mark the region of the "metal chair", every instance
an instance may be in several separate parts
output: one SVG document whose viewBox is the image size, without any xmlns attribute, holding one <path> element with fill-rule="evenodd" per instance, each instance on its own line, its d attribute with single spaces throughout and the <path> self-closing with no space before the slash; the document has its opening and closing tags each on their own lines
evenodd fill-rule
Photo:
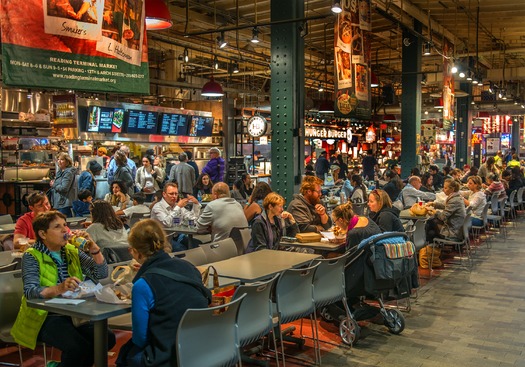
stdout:
<svg viewBox="0 0 525 367">
<path fill-rule="evenodd" d="M 240 307 L 237 319 L 238 331 L 238 340 L 241 348 L 245 347 L 259 340 L 270 333 L 273 327 L 272 312 L 271 293 L 273 286 L 279 275 L 279 273 L 272 278 L 266 281 L 242 285 L 238 286 L 232 299 L 235 300 L 242 295 L 246 295 Z M 262 348 L 253 348 L 246 354 L 241 353 L 242 360 L 252 364 L 257 364 L 257 362 L 267 362 L 251 359 L 247 355 L 259 352 Z M 275 335 L 273 332 L 272 337 L 275 350 L 277 350 L 277 345 Z M 277 366 L 279 366 L 278 354 L 275 353 Z"/>
<path fill-rule="evenodd" d="M 275 288 L 275 309 L 278 320 L 277 324 L 280 336 L 283 332 L 282 325 L 305 317 L 310 316 L 312 331 L 312 337 L 314 341 L 315 354 L 316 364 L 320 364 L 319 340 L 318 335 L 317 322 L 315 310 L 315 304 L 313 296 L 313 280 L 318 263 L 308 267 L 297 269 L 289 269 L 284 271 L 278 279 Z M 281 349 L 283 361 L 283 366 L 285 366 L 284 343 L 281 342 Z M 300 340 L 294 340 L 297 344 Z"/>
<path fill-rule="evenodd" d="M 242 295 L 233 301 L 224 305 L 214 307 L 198 309 L 189 309 L 184 313 L 178 327 L 176 340 L 177 358 L 178 366 L 191 367 L 195 367 L 232 366 L 240 362 L 240 352 L 239 348 L 237 320 L 239 310 L 241 303 L 244 299 L 246 295 Z M 224 312 L 217 314 L 213 313 L 222 309 L 227 308 Z"/>
<path fill-rule="evenodd" d="M 101 251 L 108 264 L 112 264 L 122 262 L 128 261 L 132 260 L 132 256 L 129 252 L 129 246 L 116 246 L 114 247 L 103 247 Z"/>
<path fill-rule="evenodd" d="M 500 208 L 500 204 L 497 193 L 492 195 L 490 202 L 491 208 L 491 214 L 488 214 L 487 217 L 488 223 L 490 223 L 494 228 L 499 227 L 499 231 L 504 237 L 505 242 L 507 238 L 507 230 L 503 223 L 504 217 L 504 213 L 503 208 Z"/>
<path fill-rule="evenodd" d="M 347 302 L 345 287 L 345 275 L 344 273 L 345 265 L 351 253 L 347 252 L 339 257 L 317 260 L 318 264 L 313 281 L 313 296 L 316 310 L 320 310 L 323 316 L 323 308 L 341 300 L 346 315 L 339 320 L 339 330 L 341 338 L 344 343 L 351 346 L 359 337 L 360 329 L 349 308 Z"/>
<path fill-rule="evenodd" d="M 483 209 L 482 214 L 482 218 L 481 218 L 483 223 L 481 226 L 477 226 L 473 225 L 471 227 L 474 237 L 475 240 L 480 241 L 481 231 L 483 230 L 485 233 L 486 238 L 487 248 L 491 248 L 490 240 L 490 236 L 488 234 L 488 209 L 490 208 L 491 204 L 490 202 L 487 202 Z"/>
<path fill-rule="evenodd" d="M 467 213 L 464 220 L 462 227 L 462 231 L 463 239 L 454 239 L 434 238 L 433 246 L 437 246 L 441 247 L 448 246 L 454 246 L 459 253 L 460 265 L 463 262 L 462 257 L 462 251 L 461 247 L 464 246 L 465 253 L 467 257 L 467 268 L 471 269 L 472 265 L 472 261 L 470 249 L 469 229 L 471 225 L 471 214 Z M 429 264 L 430 276 L 432 273 L 432 265 L 434 254 L 433 250 L 430 259 Z"/>
<path fill-rule="evenodd" d="M 251 238 L 251 227 L 233 227 L 230 233 L 230 236 L 234 241 L 237 247 L 238 255 L 241 255 L 245 253 L 248 245 Z"/>
<path fill-rule="evenodd" d="M 129 221 L 129 227 L 132 228 L 137 222 L 141 220 L 150 218 L 151 214 L 152 213 L 134 213 L 130 216 Z"/>
<path fill-rule="evenodd" d="M 504 208 L 505 218 L 509 218 L 509 222 L 512 218 L 512 223 L 514 228 L 518 227 L 517 226 L 516 217 L 516 200 L 517 190 L 513 190 L 510 195 L 503 208 Z"/>
<path fill-rule="evenodd" d="M 519 188 L 516 196 L 517 200 L 517 207 L 519 210 L 523 210 L 524 208 L 524 204 L 523 195 L 525 191 L 525 186 Z"/>
<path fill-rule="evenodd" d="M 230 238 L 229 238 L 212 243 L 199 245 L 204 251 L 204 252 L 209 263 L 228 259 L 232 257 L 238 256 L 238 251 L 234 241 Z"/>
<path fill-rule="evenodd" d="M 9 333 L 17 317 L 21 305 L 21 301 L 23 294 L 23 288 L 22 275 L 20 270 L 19 270 L 0 273 L 0 284 L 2 284 L 0 291 L 0 308 L 2 313 L 2 317 L 0 317 L 0 340 L 3 342 L 17 344 Z M 20 364 L 16 365 L 0 362 L 0 365 L 13 366 L 23 366 L 23 359 L 21 347 L 18 345 Z M 44 365 L 47 365 L 46 345 L 42 342 L 43 348 Z"/>
<path fill-rule="evenodd" d="M 171 257 L 176 257 L 187 261 L 196 266 L 206 264 L 210 262 L 207 257 L 202 247 L 198 247 L 184 251 L 171 253 L 170 254 Z"/>
</svg>

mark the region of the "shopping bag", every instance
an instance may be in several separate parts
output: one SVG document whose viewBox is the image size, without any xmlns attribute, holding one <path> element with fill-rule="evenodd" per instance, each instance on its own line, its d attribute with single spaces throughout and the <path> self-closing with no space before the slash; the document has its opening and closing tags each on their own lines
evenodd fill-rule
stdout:
<svg viewBox="0 0 525 367">
<path fill-rule="evenodd" d="M 419 251 L 419 264 L 421 268 L 427 269 L 429 266 L 429 262 L 432 256 L 432 252 L 434 252 L 432 264 L 432 268 L 440 267 L 443 265 L 441 259 L 440 261 L 441 250 L 440 248 L 431 246 L 426 246 Z"/>
</svg>

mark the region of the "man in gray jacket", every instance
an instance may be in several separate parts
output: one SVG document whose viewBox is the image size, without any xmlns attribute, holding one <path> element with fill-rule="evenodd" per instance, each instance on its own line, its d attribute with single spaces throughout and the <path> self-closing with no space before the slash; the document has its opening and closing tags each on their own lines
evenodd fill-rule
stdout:
<svg viewBox="0 0 525 367">
<path fill-rule="evenodd" d="M 169 177 L 169 181 L 173 182 L 177 182 L 179 190 L 182 194 L 192 195 L 193 191 L 193 187 L 195 184 L 195 172 L 194 168 L 187 163 L 188 159 L 186 153 L 181 153 L 179 156 L 180 163 L 178 165 L 174 165 L 171 169 Z"/>
<path fill-rule="evenodd" d="M 422 184 L 420 177 L 416 176 L 411 176 L 408 181 L 408 184 L 404 187 L 399 195 L 398 199 L 394 202 L 394 206 L 401 210 L 409 208 L 420 200 L 425 201 L 431 201 L 435 200 L 436 196 L 434 193 L 424 192 L 419 190 Z"/>
</svg>

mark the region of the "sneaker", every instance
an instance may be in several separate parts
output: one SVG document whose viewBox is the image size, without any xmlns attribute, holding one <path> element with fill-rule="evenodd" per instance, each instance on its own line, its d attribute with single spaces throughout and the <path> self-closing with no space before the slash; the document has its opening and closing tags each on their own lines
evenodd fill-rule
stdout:
<svg viewBox="0 0 525 367">
<path fill-rule="evenodd" d="M 60 361 L 48 361 L 46 365 L 46 367 L 59 367 L 61 365 Z"/>
</svg>

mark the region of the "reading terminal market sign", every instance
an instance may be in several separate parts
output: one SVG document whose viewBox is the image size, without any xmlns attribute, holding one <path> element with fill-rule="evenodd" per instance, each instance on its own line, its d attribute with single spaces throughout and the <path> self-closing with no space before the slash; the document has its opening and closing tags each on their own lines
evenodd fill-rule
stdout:
<svg viewBox="0 0 525 367">
<path fill-rule="evenodd" d="M 347 135 L 347 130 L 339 130 L 327 128 L 307 127 L 305 129 L 305 137 L 309 138 L 332 139 L 346 139 Z"/>
</svg>

